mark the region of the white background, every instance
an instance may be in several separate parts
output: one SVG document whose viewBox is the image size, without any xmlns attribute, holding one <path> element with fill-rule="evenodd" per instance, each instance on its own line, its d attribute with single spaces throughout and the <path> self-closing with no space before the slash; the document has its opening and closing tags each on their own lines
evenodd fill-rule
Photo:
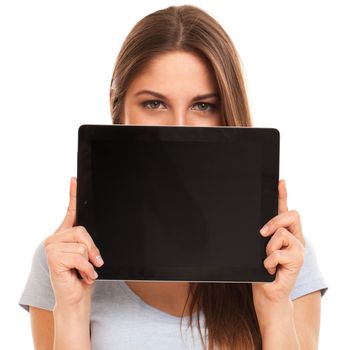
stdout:
<svg viewBox="0 0 350 350">
<path fill-rule="evenodd" d="M 77 131 L 80 124 L 111 124 L 108 95 L 114 61 L 125 37 L 137 21 L 151 12 L 181 2 L 155 1 L 31 1 L 3 1 L 0 6 L 1 60 L 0 68 L 1 166 L 1 247 L 2 257 L 0 321 L 1 331 L 0 348 L 32 349 L 29 315 L 17 303 L 29 273 L 32 255 L 39 242 L 55 230 L 64 217 L 68 203 L 69 180 L 76 172 Z M 349 103 L 350 61 L 349 38 L 350 28 L 349 9 L 346 1 L 235 1 L 225 2 L 191 1 L 217 19 L 232 38 L 243 62 L 250 102 L 255 126 L 279 128 L 281 135 L 280 178 L 286 179 L 289 208 L 298 210 L 302 219 L 304 234 L 309 237 L 315 247 L 320 267 L 330 288 L 322 300 L 322 317 L 319 349 L 343 349 L 348 343 L 349 289 L 349 171 Z"/>
</svg>

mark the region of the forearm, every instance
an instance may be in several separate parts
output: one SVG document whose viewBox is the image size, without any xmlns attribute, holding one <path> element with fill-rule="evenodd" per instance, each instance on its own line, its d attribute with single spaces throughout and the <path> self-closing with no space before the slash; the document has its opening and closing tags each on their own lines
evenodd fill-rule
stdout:
<svg viewBox="0 0 350 350">
<path fill-rule="evenodd" d="M 85 303 L 86 304 L 79 305 L 73 308 L 55 305 L 53 312 L 54 318 L 54 343 L 53 350 L 91 350 L 90 335 L 90 305 Z"/>
<path fill-rule="evenodd" d="M 258 320 L 262 338 L 263 350 L 278 350 L 282 349 L 287 350 L 301 350 L 299 341 L 296 330 L 294 319 L 293 301 L 290 301 L 285 303 L 276 305 L 265 305 L 264 310 L 257 311 Z"/>
</svg>

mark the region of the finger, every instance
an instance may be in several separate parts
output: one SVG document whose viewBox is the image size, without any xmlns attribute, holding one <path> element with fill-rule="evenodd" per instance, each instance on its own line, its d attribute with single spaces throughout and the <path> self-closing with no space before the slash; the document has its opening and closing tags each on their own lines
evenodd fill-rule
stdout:
<svg viewBox="0 0 350 350">
<path fill-rule="evenodd" d="M 49 251 L 54 250 L 57 252 L 66 253 L 79 254 L 83 256 L 87 261 L 88 259 L 88 250 L 87 246 L 83 243 L 79 243 L 77 242 L 73 243 L 61 242 L 55 242 L 47 246 L 47 252 L 51 252 Z M 90 278 L 85 272 L 81 271 L 79 273 L 86 283 L 90 284 L 94 283 L 94 280 L 90 279 Z"/>
<path fill-rule="evenodd" d="M 67 210 L 66 215 L 61 224 L 55 232 L 55 233 L 60 231 L 74 226 L 76 222 L 76 198 L 77 184 L 77 180 L 75 177 L 71 177 L 70 185 L 69 200 L 69 204 Z"/>
<path fill-rule="evenodd" d="M 87 248 L 88 252 L 88 258 L 93 262 L 95 266 L 99 267 L 103 265 L 103 261 L 99 251 L 90 235 L 87 231 L 84 226 L 76 226 L 68 230 L 62 231 L 50 236 L 49 238 L 45 240 L 45 246 L 55 242 L 61 242 L 72 243 L 76 242 L 85 244 Z"/>
<path fill-rule="evenodd" d="M 95 280 L 98 276 L 92 264 L 90 263 L 83 257 L 79 254 L 71 253 L 65 253 L 54 251 L 56 252 L 48 253 L 47 255 L 50 266 L 52 266 L 51 270 L 56 274 L 58 274 L 75 268 L 80 272 L 78 273 L 84 272 L 90 279 Z M 56 263 L 59 262 L 59 264 Z"/>
<path fill-rule="evenodd" d="M 84 281 L 88 284 L 92 284 L 96 281 L 92 279 L 84 272 L 80 271 L 79 273 Z"/>
<path fill-rule="evenodd" d="M 294 272 L 298 271 L 303 263 L 303 252 L 296 249 L 294 250 L 277 250 L 268 256 L 264 261 L 264 265 L 266 269 L 277 269 L 278 265 L 283 265 Z"/>
<path fill-rule="evenodd" d="M 277 268 L 276 267 L 274 268 L 267 268 L 268 272 L 272 275 L 276 273 Z"/>
<path fill-rule="evenodd" d="M 98 274 L 91 263 L 90 263 L 84 258 L 81 255 L 77 254 L 73 254 L 69 255 L 72 257 L 72 262 L 77 266 L 73 266 L 80 272 L 80 270 L 83 278 L 85 277 L 88 283 L 89 282 L 94 281 L 98 276 Z M 65 255 L 69 254 L 70 253 L 66 253 Z M 68 261 L 69 263 L 69 259 L 68 257 Z"/>
<path fill-rule="evenodd" d="M 278 189 L 279 193 L 278 202 L 278 214 L 283 213 L 288 211 L 287 200 L 287 193 L 285 180 L 280 180 L 279 182 Z"/>
<path fill-rule="evenodd" d="M 269 220 L 260 231 L 261 235 L 265 237 L 269 236 L 275 232 L 279 227 L 285 227 L 293 234 L 305 245 L 304 237 L 302 233 L 301 222 L 299 213 L 295 210 L 291 210 L 284 213 L 278 215 Z"/>
<path fill-rule="evenodd" d="M 269 241 L 266 247 L 266 255 L 268 256 L 274 252 L 272 251 L 283 249 L 288 249 L 288 247 L 292 247 L 295 242 L 298 241 L 296 237 L 286 229 L 283 227 L 279 227 L 281 228 L 278 228 Z"/>
<path fill-rule="evenodd" d="M 47 250 L 54 249 L 57 251 L 64 253 L 72 253 L 79 254 L 86 258 L 88 261 L 89 256 L 88 255 L 88 248 L 85 243 L 73 242 L 55 242 L 48 246 Z"/>
</svg>

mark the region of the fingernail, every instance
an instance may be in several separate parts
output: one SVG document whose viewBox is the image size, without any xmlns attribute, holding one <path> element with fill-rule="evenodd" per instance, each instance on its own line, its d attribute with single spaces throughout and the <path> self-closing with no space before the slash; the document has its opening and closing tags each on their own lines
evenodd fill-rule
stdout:
<svg viewBox="0 0 350 350">
<path fill-rule="evenodd" d="M 261 234 L 264 235 L 266 234 L 268 230 L 268 226 L 264 225 L 266 226 L 263 226 L 263 227 L 260 231 Z"/>
<path fill-rule="evenodd" d="M 101 256 L 99 254 L 98 256 L 97 254 L 96 259 L 98 266 L 102 266 L 104 263 L 104 262 Z"/>
<path fill-rule="evenodd" d="M 95 270 L 94 272 L 94 278 L 96 279 L 98 276 L 97 272 Z"/>
</svg>

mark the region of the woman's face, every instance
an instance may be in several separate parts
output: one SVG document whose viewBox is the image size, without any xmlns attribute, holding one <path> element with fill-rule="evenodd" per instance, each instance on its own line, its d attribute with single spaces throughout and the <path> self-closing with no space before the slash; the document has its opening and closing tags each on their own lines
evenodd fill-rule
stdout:
<svg viewBox="0 0 350 350">
<path fill-rule="evenodd" d="M 193 54 L 179 51 L 160 55 L 152 60 L 145 70 L 134 79 L 127 90 L 124 100 L 124 106 L 120 121 L 125 124 L 160 125 L 183 125 L 216 126 L 225 125 L 220 109 L 220 102 L 215 78 L 203 60 Z"/>
</svg>

